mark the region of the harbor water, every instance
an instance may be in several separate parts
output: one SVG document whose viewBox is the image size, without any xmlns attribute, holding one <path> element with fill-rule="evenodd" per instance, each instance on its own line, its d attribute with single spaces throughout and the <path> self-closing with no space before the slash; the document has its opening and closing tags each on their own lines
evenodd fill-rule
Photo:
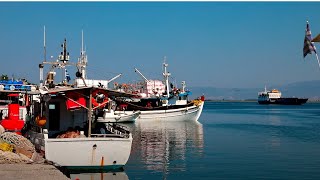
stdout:
<svg viewBox="0 0 320 180">
<path fill-rule="evenodd" d="M 302 179 L 320 179 L 320 103 L 307 103 L 301 106 L 297 105 L 288 106 L 280 105 L 260 105 L 255 102 L 206 102 L 199 122 L 166 122 L 162 121 L 146 122 L 137 122 L 133 124 L 126 124 L 132 132 L 134 137 L 130 158 L 123 172 L 87 174 L 74 174 L 70 178 L 89 179 L 203 179 Z"/>
</svg>

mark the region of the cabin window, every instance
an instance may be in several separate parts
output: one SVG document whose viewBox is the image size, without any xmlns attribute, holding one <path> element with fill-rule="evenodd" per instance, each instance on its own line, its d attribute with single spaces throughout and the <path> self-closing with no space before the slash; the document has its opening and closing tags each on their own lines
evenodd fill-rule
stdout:
<svg viewBox="0 0 320 180">
<path fill-rule="evenodd" d="M 49 130 L 59 130 L 60 128 L 60 113 L 59 104 L 49 104 Z"/>
<path fill-rule="evenodd" d="M 187 96 L 181 96 L 180 95 L 179 100 L 186 100 L 187 98 Z"/>
<path fill-rule="evenodd" d="M 54 110 L 55 108 L 55 104 L 49 104 L 49 109 Z"/>
</svg>

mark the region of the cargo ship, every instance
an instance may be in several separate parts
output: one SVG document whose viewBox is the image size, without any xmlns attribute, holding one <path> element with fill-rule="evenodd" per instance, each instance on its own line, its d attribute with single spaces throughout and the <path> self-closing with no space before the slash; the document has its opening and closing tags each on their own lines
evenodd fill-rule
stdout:
<svg viewBox="0 0 320 180">
<path fill-rule="evenodd" d="M 305 104 L 308 100 L 308 98 L 287 97 L 281 97 L 281 93 L 279 90 L 275 89 L 271 90 L 272 91 L 267 91 L 265 86 L 265 90 L 263 92 L 259 92 L 258 95 L 258 103 L 261 104 L 272 104 L 289 105 L 300 105 Z"/>
</svg>

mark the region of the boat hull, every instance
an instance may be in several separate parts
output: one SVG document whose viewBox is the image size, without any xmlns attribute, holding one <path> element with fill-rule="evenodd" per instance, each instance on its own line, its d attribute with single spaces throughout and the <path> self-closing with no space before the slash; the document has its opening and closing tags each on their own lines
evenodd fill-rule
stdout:
<svg viewBox="0 0 320 180">
<path fill-rule="evenodd" d="M 136 121 L 140 114 L 140 111 L 137 111 L 133 112 L 127 112 L 109 113 L 105 113 L 103 117 L 97 119 L 98 122 L 107 123 L 131 123 Z"/>
<path fill-rule="evenodd" d="M 130 154 L 132 141 L 131 135 L 129 138 L 72 138 L 50 139 L 45 139 L 45 155 L 46 159 L 54 162 L 61 166 L 72 168 L 79 168 L 102 169 L 115 169 L 124 166 L 127 162 L 129 158 Z"/>
<path fill-rule="evenodd" d="M 199 103 L 201 104 L 184 107 L 178 108 L 170 108 L 166 110 L 149 110 L 143 111 L 145 110 L 140 110 L 141 113 L 137 120 L 138 121 L 150 120 L 154 121 L 156 120 L 175 121 L 198 121 L 203 109 L 204 102 Z"/>
<path fill-rule="evenodd" d="M 308 100 L 308 98 L 277 98 L 279 99 L 274 99 L 262 101 L 258 101 L 259 104 L 272 104 L 289 105 L 300 105 L 305 104 Z"/>
<path fill-rule="evenodd" d="M 129 158 L 131 149 L 132 141 L 132 136 L 130 133 L 128 137 L 94 137 L 72 138 L 45 138 L 46 134 L 33 132 L 29 132 L 28 137 L 38 150 L 44 151 L 46 159 L 53 162 L 59 166 L 67 167 L 69 169 L 79 169 L 102 170 L 108 170 L 117 169 L 123 167 L 127 162 Z"/>
</svg>

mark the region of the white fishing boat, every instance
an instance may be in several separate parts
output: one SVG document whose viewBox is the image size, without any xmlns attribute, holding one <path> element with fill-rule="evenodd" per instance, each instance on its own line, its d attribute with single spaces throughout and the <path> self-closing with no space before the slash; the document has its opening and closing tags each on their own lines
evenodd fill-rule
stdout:
<svg viewBox="0 0 320 180">
<path fill-rule="evenodd" d="M 38 106 L 35 102 L 32 107 L 37 114 L 34 123 L 31 122 L 26 135 L 40 152 L 41 150 L 44 154 L 46 159 L 55 163 L 60 166 L 66 167 L 70 169 L 101 169 L 105 170 L 121 168 L 125 165 L 129 158 L 132 144 L 132 134 L 122 126 L 115 124 L 108 124 L 96 122 L 92 123 L 94 108 L 91 103 L 93 98 L 91 93 L 94 89 L 93 87 L 83 88 L 60 88 L 49 89 L 41 94 L 42 100 Z M 40 107 L 47 110 L 42 112 L 34 106 Z M 116 92 L 108 91 L 111 94 Z M 74 95 L 78 95 L 77 99 Z M 100 90 L 107 91 L 101 88 Z"/>
<path fill-rule="evenodd" d="M 187 99 L 191 93 L 185 89 L 186 85 L 185 81 L 182 81 L 182 89 L 173 88 L 169 89 L 169 76 L 171 75 L 167 70 L 168 65 L 165 61 L 163 64 L 164 70 L 163 74 L 165 82 L 165 85 L 160 83 L 161 81 L 148 80 L 141 72 L 136 69 L 134 70 L 141 75 L 144 80 L 145 86 L 141 88 L 140 93 L 136 94 L 141 98 L 121 98 L 117 99 L 117 103 L 124 108 L 126 113 L 132 113 L 135 111 L 141 111 L 137 121 L 144 120 L 149 120 L 153 121 L 155 120 L 178 121 L 197 121 L 201 115 L 203 109 L 204 103 L 204 95 L 198 98 L 191 101 Z"/>
<path fill-rule="evenodd" d="M 43 68 L 45 63 L 53 66 L 51 67 L 64 67 L 73 63 L 68 63 L 69 57 L 66 48 L 66 39 L 62 46 L 63 50 L 57 62 L 50 62 L 44 61 L 39 66 L 40 69 L 39 102 L 33 100 L 31 107 L 33 114 L 33 120 L 28 122 L 28 125 L 24 128 L 25 134 L 34 144 L 37 150 L 43 153 L 46 159 L 53 162 L 58 165 L 72 169 L 100 170 L 115 169 L 123 167 L 128 161 L 130 154 L 132 142 L 132 135 L 125 127 L 115 124 L 100 123 L 95 121 L 96 117 L 95 110 L 102 108 L 109 100 L 105 96 L 100 104 L 100 92 L 109 97 L 118 96 L 131 96 L 127 94 L 96 87 L 80 87 L 76 88 L 72 87 L 66 83 L 55 83 L 53 68 L 49 72 L 46 80 L 43 80 Z"/>
<path fill-rule="evenodd" d="M 153 120 L 151 121 L 157 120 L 176 121 L 198 121 L 199 118 L 203 109 L 203 107 L 204 103 L 202 102 L 198 105 L 194 105 L 183 107 L 176 107 L 172 106 L 172 109 L 162 110 L 151 110 L 141 111 L 141 113 L 139 117 L 138 118 L 139 122 L 141 120 Z"/>
</svg>

